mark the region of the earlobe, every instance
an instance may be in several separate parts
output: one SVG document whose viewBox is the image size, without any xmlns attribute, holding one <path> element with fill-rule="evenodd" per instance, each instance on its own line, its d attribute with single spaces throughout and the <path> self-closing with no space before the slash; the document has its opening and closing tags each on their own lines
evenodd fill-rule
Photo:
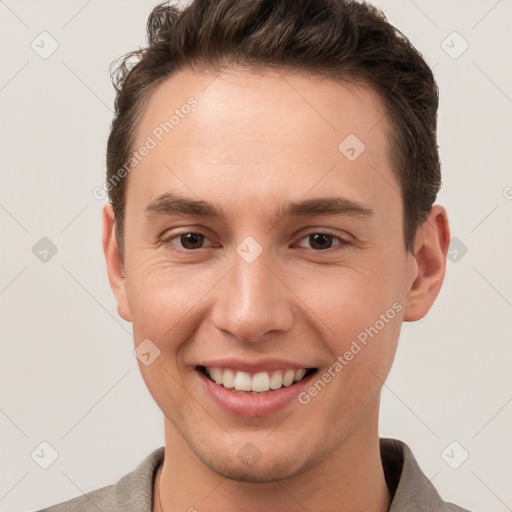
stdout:
<svg viewBox="0 0 512 512">
<path fill-rule="evenodd" d="M 404 321 L 415 321 L 424 317 L 430 309 L 438 295 L 443 282 L 446 268 L 446 259 L 450 238 L 449 225 L 446 210 L 437 204 L 431 210 L 427 219 L 418 229 L 415 242 L 414 253 L 409 256 L 414 259 L 410 265 L 415 269 L 408 285 L 409 289 L 404 310 Z"/>
<path fill-rule="evenodd" d="M 118 306 L 118 312 L 121 317 L 128 322 L 132 321 L 131 315 L 128 304 L 126 289 L 125 267 L 123 263 L 115 234 L 115 216 L 111 204 L 106 204 L 103 209 L 102 216 L 103 227 L 102 238 L 103 249 L 105 257 L 108 276 L 111 288 L 116 298 Z"/>
</svg>

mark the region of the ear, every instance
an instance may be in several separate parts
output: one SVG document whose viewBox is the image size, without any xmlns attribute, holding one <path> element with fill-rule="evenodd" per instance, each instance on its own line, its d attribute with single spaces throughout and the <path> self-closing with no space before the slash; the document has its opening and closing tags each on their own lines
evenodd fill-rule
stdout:
<svg viewBox="0 0 512 512">
<path fill-rule="evenodd" d="M 410 254 L 412 271 L 409 283 L 409 290 L 405 301 L 404 316 L 404 321 L 415 321 L 424 317 L 430 309 L 438 295 L 444 279 L 446 267 L 446 260 L 450 239 L 450 233 L 446 209 L 436 204 L 431 210 L 428 217 L 418 229 L 415 240 L 414 254 Z"/>
<path fill-rule="evenodd" d="M 107 269 L 110 285 L 116 298 L 118 306 L 118 312 L 121 317 L 128 322 L 132 321 L 131 315 L 129 309 L 126 291 L 126 284 L 125 271 L 115 233 L 114 224 L 115 218 L 112 205 L 109 203 L 104 206 L 102 215 L 103 225 L 103 231 L 102 240 Z"/>
</svg>

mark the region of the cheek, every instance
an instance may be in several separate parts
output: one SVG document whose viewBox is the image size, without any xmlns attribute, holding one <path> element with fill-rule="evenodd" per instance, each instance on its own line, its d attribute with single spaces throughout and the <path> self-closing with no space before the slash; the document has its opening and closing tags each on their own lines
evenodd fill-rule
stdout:
<svg viewBox="0 0 512 512">
<path fill-rule="evenodd" d="M 292 278 L 293 288 L 299 297 L 303 298 L 304 304 L 316 314 L 319 321 L 323 321 L 331 329 L 327 330 L 334 339 L 345 340 L 356 336 L 366 327 L 370 327 L 397 302 L 401 304 L 404 299 L 405 266 L 397 258 L 387 257 L 381 254 L 374 258 L 365 258 L 364 262 L 349 262 L 342 267 L 312 268 L 296 272 Z M 396 311 L 392 310 L 389 314 L 395 316 Z"/>
<path fill-rule="evenodd" d="M 398 258 L 390 255 L 386 257 L 380 252 L 379 257 L 366 259 L 364 263 L 352 263 L 343 268 L 313 270 L 309 276 L 305 272 L 294 279 L 298 288 L 297 295 L 308 298 L 304 302 L 314 314 L 309 316 L 314 331 L 322 331 L 325 346 L 329 349 L 332 359 L 330 363 L 334 365 L 339 355 L 343 359 L 334 374 L 343 376 L 333 380 L 345 386 L 358 396 L 376 389 L 382 385 L 378 378 L 384 379 L 391 365 L 396 349 L 401 327 L 404 295 L 402 264 Z"/>
<path fill-rule="evenodd" d="M 398 301 L 376 314 L 369 314 L 363 305 L 356 306 L 347 304 L 346 313 L 340 313 L 336 323 L 331 322 L 335 334 L 325 338 L 325 344 L 329 346 L 332 358 L 327 367 L 321 369 L 303 397 L 303 401 L 318 400 L 316 407 L 321 407 L 325 414 L 325 422 L 339 431 L 351 428 L 357 421 L 363 417 L 380 392 L 392 365 L 399 338 L 403 307 Z"/>
<path fill-rule="evenodd" d="M 174 333 L 183 337 L 183 331 L 189 328 L 190 322 L 195 316 L 204 298 L 218 280 L 217 274 L 212 266 L 210 270 L 192 265 L 172 266 L 162 258 L 154 255 L 149 255 L 145 259 L 143 255 L 138 261 L 134 261 L 127 278 L 127 295 L 133 322 L 134 336 L 137 344 L 142 339 L 149 338 L 163 348 L 167 350 L 175 338 Z"/>
</svg>

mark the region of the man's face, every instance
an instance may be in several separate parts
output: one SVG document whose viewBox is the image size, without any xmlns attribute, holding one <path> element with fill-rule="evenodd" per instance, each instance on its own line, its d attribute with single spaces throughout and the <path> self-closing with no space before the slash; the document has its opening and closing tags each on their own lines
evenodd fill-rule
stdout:
<svg viewBox="0 0 512 512">
<path fill-rule="evenodd" d="M 262 74 L 231 70 L 217 76 L 184 70 L 166 80 L 151 97 L 139 127 L 135 149 L 143 146 L 150 136 L 157 144 L 129 175 L 125 224 L 125 284 L 118 296 L 121 316 L 133 322 L 135 346 L 148 338 L 161 352 L 151 365 L 139 365 L 150 392 L 166 417 L 166 428 L 184 437 L 193 453 L 207 466 L 223 476 L 246 481 L 269 481 L 296 475 L 330 458 L 352 439 L 361 442 L 376 433 L 380 390 L 391 366 L 397 344 L 406 300 L 414 274 L 414 257 L 404 249 L 401 191 L 391 167 L 388 126 L 381 100 L 370 89 L 311 77 L 269 71 Z M 202 371 L 202 366 L 221 367 L 211 373 L 229 383 L 229 369 L 261 374 L 255 379 L 263 388 L 279 381 L 275 371 L 317 368 L 316 372 L 297 383 L 257 395 L 236 392 L 211 381 Z M 223 216 L 192 214 L 173 208 L 170 195 L 192 201 L 204 201 L 214 206 Z M 183 115 L 168 134 L 157 129 L 177 108 Z M 318 200 L 317 209 L 299 208 L 282 215 L 290 204 Z M 338 213 L 327 213 L 320 200 L 340 198 Z M 198 102 L 194 108 L 180 109 L 192 95 Z M 235 377 L 243 386 L 248 376 Z"/>
</svg>

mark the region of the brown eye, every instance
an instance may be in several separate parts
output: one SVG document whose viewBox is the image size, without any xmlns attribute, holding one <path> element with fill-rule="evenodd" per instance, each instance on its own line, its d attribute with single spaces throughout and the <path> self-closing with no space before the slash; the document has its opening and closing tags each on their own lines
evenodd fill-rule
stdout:
<svg viewBox="0 0 512 512">
<path fill-rule="evenodd" d="M 309 245 L 309 248 L 317 252 L 320 251 L 326 251 L 334 247 L 339 246 L 338 248 L 341 249 L 345 246 L 349 244 L 349 242 L 338 236 L 327 233 L 317 232 L 305 236 L 301 241 L 300 246 L 304 248 L 303 241 L 307 241 Z"/>
<path fill-rule="evenodd" d="M 181 244 L 184 249 L 190 250 L 199 249 L 204 241 L 204 236 L 200 234 L 196 233 L 186 233 L 178 236 Z"/>
<path fill-rule="evenodd" d="M 309 235 L 309 239 L 312 249 L 322 250 L 329 249 L 332 245 L 334 237 L 331 235 L 322 233 L 313 234 Z"/>
</svg>

